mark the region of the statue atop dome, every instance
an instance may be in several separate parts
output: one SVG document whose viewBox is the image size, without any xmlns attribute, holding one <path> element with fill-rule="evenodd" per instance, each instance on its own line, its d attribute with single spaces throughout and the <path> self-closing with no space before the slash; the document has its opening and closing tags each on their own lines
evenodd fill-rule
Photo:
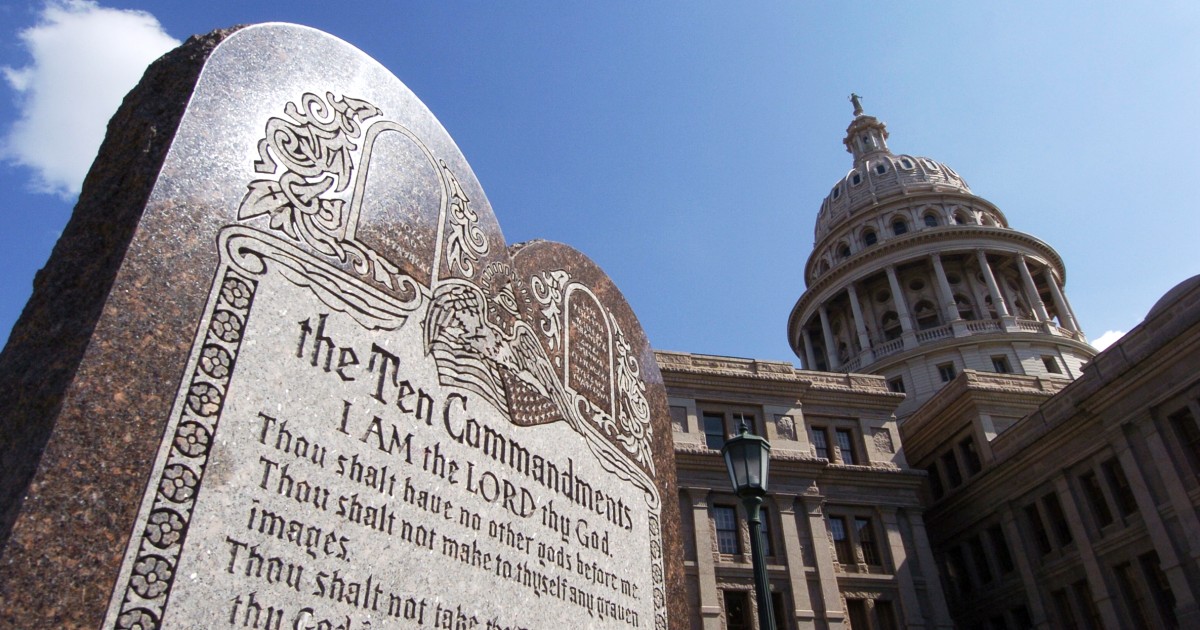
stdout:
<svg viewBox="0 0 1200 630">
<path fill-rule="evenodd" d="M 864 112 L 861 103 L 861 97 L 855 93 L 852 93 L 848 99 L 852 102 L 853 108 L 853 114 L 856 116 L 862 115 Z"/>
</svg>

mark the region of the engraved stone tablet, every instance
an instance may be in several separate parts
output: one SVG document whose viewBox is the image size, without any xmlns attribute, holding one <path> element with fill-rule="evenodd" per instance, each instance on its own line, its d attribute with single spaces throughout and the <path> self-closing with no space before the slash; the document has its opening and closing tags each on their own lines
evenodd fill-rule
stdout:
<svg viewBox="0 0 1200 630">
<path fill-rule="evenodd" d="M 682 625 L 682 582 L 669 417 L 658 368 L 636 318 L 604 272 L 570 247 L 543 241 L 510 247 L 465 159 L 432 115 L 394 76 L 351 46 L 312 29 L 272 23 L 196 39 L 157 63 L 119 112 L 72 220 L 0 365 L 16 394 L 4 394 L 6 492 L 25 492 L 24 502 L 6 495 L 1 593 L 4 623 L 28 627 L 79 624 L 118 628 L 663 628 Z M 77 292 L 80 328 L 64 333 L 54 319 L 67 289 Z M 97 266 L 72 280 L 70 266 Z M 92 233 L 109 217 L 111 237 Z"/>
</svg>

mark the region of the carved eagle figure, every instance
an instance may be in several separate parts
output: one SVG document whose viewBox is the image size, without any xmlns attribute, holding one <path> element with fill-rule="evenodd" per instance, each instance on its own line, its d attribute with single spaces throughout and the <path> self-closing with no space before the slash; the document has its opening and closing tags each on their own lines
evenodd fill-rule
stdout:
<svg viewBox="0 0 1200 630">
<path fill-rule="evenodd" d="M 454 280 L 441 283 L 435 290 L 424 323 L 424 342 L 426 353 L 435 357 L 441 383 L 463 387 L 482 396 L 512 421 L 522 424 L 540 424 L 565 418 L 573 425 L 581 421 L 571 394 L 554 371 L 551 361 L 530 326 L 520 318 L 509 287 L 505 287 L 491 300 L 478 286 Z"/>
</svg>

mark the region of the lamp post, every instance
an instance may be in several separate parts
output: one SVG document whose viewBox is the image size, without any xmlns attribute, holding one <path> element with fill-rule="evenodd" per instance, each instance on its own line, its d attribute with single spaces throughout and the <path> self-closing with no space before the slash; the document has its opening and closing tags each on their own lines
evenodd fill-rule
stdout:
<svg viewBox="0 0 1200 630">
<path fill-rule="evenodd" d="M 769 595 L 767 575 L 761 535 L 761 505 L 767 492 L 770 446 L 766 439 L 750 433 L 744 421 L 739 427 L 738 435 L 728 440 L 721 450 L 735 493 L 741 498 L 747 512 L 750 527 L 751 551 L 760 630 L 775 630 L 775 623 Z"/>
</svg>

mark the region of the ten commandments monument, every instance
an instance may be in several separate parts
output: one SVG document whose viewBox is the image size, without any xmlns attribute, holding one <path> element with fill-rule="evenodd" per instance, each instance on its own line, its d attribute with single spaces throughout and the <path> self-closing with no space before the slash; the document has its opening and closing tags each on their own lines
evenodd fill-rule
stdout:
<svg viewBox="0 0 1200 630">
<path fill-rule="evenodd" d="M 464 157 L 430 112 L 389 72 L 349 45 L 312 29 L 271 23 L 195 38 L 155 63 L 115 116 L 77 207 L 0 359 L 0 625 L 15 627 L 218 628 L 663 628 L 682 625 L 682 586 L 671 435 L 659 369 L 635 316 L 605 273 L 570 247 L 543 241 L 510 247 Z"/>
</svg>

